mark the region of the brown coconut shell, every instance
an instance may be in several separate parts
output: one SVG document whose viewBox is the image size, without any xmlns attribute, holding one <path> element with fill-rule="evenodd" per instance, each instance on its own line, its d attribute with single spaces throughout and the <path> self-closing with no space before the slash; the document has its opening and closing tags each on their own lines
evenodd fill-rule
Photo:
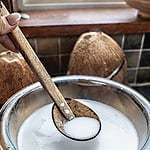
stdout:
<svg viewBox="0 0 150 150">
<path fill-rule="evenodd" d="M 10 51 L 5 51 L 7 52 L 2 52 L 0 55 L 0 92 L 1 90 L 0 99 L 0 105 L 4 104 L 8 98 L 18 91 L 27 86 L 37 81 L 37 79 L 36 77 L 31 70 L 23 58 L 19 53 L 15 53 Z"/>
<path fill-rule="evenodd" d="M 102 32 L 89 32 L 81 35 L 77 41 L 74 47 L 70 57 L 68 69 L 68 74 L 73 75 L 89 75 L 102 77 L 106 78 L 110 76 L 114 71 L 117 67 L 118 68 L 120 69 L 112 76 L 111 77 L 111 79 L 121 83 L 124 82 L 124 78 L 127 65 L 126 64 L 126 60 L 123 51 L 116 41 L 106 34 Z"/>
</svg>

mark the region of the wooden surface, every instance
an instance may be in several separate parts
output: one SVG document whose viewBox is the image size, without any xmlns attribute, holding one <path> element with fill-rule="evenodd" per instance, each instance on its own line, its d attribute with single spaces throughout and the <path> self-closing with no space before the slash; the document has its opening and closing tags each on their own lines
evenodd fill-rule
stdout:
<svg viewBox="0 0 150 150">
<path fill-rule="evenodd" d="M 92 9 L 60 10 L 42 11 L 34 11 L 24 12 L 30 15 L 30 19 L 26 20 L 22 20 L 20 23 L 20 27 L 27 37 L 35 37 L 60 36 L 79 35 L 82 33 L 89 31 L 101 31 L 105 32 L 109 34 L 126 33 L 143 33 L 150 32 L 150 20 L 145 20 L 138 17 L 137 18 L 138 13 L 136 10 L 128 7 L 124 7 L 126 8 L 116 8 L 106 9 L 102 8 Z"/>
</svg>

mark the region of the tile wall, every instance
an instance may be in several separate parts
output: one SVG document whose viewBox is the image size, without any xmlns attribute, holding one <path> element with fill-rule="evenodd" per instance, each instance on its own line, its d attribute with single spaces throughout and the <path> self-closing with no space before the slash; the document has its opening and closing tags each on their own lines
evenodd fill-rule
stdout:
<svg viewBox="0 0 150 150">
<path fill-rule="evenodd" d="M 109 35 L 114 39 L 115 39 L 122 48 L 124 51 L 127 60 L 128 66 L 126 74 L 126 79 L 129 83 L 131 86 L 150 84 L 150 33 L 144 33 L 142 34 L 129 34 Z M 78 38 L 78 36 L 66 37 L 67 36 L 63 37 L 59 37 L 39 38 L 30 38 L 29 41 L 36 52 L 49 73 L 53 76 L 65 75 L 67 71 L 68 63 L 70 55 L 71 52 L 75 43 Z"/>
<path fill-rule="evenodd" d="M 131 34 L 112 36 L 119 44 L 122 48 L 123 49 L 126 56 L 128 66 L 126 74 L 126 78 L 129 83 L 134 86 L 134 85 L 143 84 L 149 84 L 150 82 L 150 33 L 144 33 L 142 34 Z"/>
</svg>

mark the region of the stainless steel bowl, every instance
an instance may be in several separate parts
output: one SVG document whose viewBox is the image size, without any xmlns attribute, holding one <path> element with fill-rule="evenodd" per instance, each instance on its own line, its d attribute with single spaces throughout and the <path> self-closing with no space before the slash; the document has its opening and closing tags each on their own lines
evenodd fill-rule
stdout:
<svg viewBox="0 0 150 150">
<path fill-rule="evenodd" d="M 135 91 L 128 87 L 110 80 L 102 78 L 97 77 L 83 76 L 65 76 L 61 77 L 52 78 L 65 97 L 78 98 L 88 99 L 92 100 L 96 100 L 106 104 L 112 106 L 117 109 L 123 113 L 131 120 L 135 127 L 137 131 L 139 139 L 139 150 L 150 150 L 150 103 L 141 95 Z M 20 91 L 11 97 L 5 104 L 2 108 L 0 112 L 0 141 L 1 149 L 17 150 L 17 137 L 18 131 L 21 125 L 26 118 L 35 110 L 53 101 L 51 99 L 43 89 L 39 82 L 31 85 Z"/>
</svg>

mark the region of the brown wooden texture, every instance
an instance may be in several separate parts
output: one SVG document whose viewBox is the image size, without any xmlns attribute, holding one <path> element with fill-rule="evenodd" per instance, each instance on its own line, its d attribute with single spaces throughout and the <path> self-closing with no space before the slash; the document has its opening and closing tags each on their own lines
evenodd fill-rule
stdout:
<svg viewBox="0 0 150 150">
<path fill-rule="evenodd" d="M 138 14 L 136 10 L 128 7 L 124 7 L 126 8 L 119 8 L 103 9 L 105 8 L 97 9 L 86 9 L 64 10 L 38 11 L 34 11 L 24 12 L 30 15 L 30 19 L 26 20 L 21 20 L 20 25 L 21 28 L 24 33 L 27 37 L 37 37 L 58 36 L 66 36 L 79 35 L 85 32 L 94 31 L 102 31 L 108 34 L 130 33 L 146 33 L 150 32 L 150 20 L 146 20 L 142 19 L 137 16 Z"/>
</svg>

